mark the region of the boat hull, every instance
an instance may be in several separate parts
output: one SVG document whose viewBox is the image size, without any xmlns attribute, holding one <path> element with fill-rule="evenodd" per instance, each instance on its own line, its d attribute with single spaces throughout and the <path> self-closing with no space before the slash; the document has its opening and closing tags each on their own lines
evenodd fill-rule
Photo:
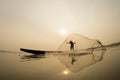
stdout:
<svg viewBox="0 0 120 80">
<path fill-rule="evenodd" d="M 26 52 L 34 54 L 45 54 L 45 51 L 35 50 L 28 49 L 20 48 L 20 50 Z"/>
</svg>

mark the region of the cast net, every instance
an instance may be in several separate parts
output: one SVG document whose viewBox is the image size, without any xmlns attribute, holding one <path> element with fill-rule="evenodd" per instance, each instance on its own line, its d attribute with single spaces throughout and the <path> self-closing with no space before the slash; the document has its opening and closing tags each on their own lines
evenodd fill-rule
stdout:
<svg viewBox="0 0 120 80">
<path fill-rule="evenodd" d="M 84 68 L 96 63 L 97 62 L 102 60 L 103 58 L 103 56 L 105 52 L 105 48 L 103 47 L 101 42 L 97 40 L 88 38 L 78 34 L 72 34 L 68 36 L 58 49 L 58 51 L 62 51 L 64 52 L 60 54 L 65 54 L 60 56 L 59 57 L 59 58 L 63 64 L 65 64 L 67 68 L 71 70 L 72 72 L 76 72 L 83 69 Z M 71 40 L 74 43 L 70 43 Z M 71 44 L 72 46 L 73 49 L 71 49 Z"/>
<path fill-rule="evenodd" d="M 72 33 L 74 34 L 70 34 L 61 45 L 58 49 L 58 51 L 71 51 L 72 50 L 76 51 L 80 50 L 85 49 L 93 48 L 101 46 L 100 42 L 97 40 L 88 38 L 78 34 Z M 72 40 L 72 44 L 71 42 Z"/>
</svg>

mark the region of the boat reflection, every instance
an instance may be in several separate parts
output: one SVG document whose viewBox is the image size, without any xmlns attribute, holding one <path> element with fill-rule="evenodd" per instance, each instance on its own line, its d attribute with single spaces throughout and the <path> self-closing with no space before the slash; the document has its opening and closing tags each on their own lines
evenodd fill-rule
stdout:
<svg viewBox="0 0 120 80">
<path fill-rule="evenodd" d="M 21 54 L 19 55 L 21 59 L 21 62 L 30 61 L 38 60 L 46 58 L 45 54 Z"/>
<path fill-rule="evenodd" d="M 59 52 L 52 53 L 38 54 L 27 54 L 23 55 L 20 57 L 23 63 L 23 61 L 30 61 L 43 59 L 47 58 L 52 55 L 54 57 L 58 57 L 58 58 L 61 62 L 62 63 L 72 72 L 77 72 L 96 63 L 97 62 L 101 61 L 103 58 L 104 54 L 106 50 L 104 47 L 99 47 L 99 48 L 83 50 L 79 51 L 64 52 L 63 53 Z M 67 73 L 66 71 L 65 73 Z"/>
</svg>

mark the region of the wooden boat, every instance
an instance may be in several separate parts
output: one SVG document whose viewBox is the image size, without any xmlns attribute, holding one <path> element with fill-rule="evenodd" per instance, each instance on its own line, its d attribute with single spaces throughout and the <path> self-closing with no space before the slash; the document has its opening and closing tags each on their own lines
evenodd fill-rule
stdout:
<svg viewBox="0 0 120 80">
<path fill-rule="evenodd" d="M 55 53 L 68 54 L 66 55 L 70 54 L 68 55 L 74 54 L 78 54 L 76 55 L 80 54 L 79 55 L 91 54 L 91 50 L 94 51 L 91 49 L 86 50 L 82 50 L 78 51 L 80 50 L 76 51 L 50 51 L 42 50 L 38 50 L 28 49 L 20 48 L 20 50 L 25 52 L 37 55 L 48 53 Z"/>
<path fill-rule="evenodd" d="M 28 49 L 20 48 L 20 50 L 26 52 L 34 54 L 45 54 L 46 52 L 47 51 L 36 50 Z"/>
</svg>

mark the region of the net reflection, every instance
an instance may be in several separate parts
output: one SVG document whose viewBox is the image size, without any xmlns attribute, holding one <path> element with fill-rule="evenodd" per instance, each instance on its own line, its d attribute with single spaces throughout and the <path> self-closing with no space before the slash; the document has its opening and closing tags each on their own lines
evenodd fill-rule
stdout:
<svg viewBox="0 0 120 80">
<path fill-rule="evenodd" d="M 106 50 L 105 48 L 100 48 L 98 49 L 94 49 L 92 53 L 81 53 L 83 54 L 79 53 L 75 54 L 77 53 L 71 53 L 67 56 L 60 56 L 60 59 L 63 64 L 66 65 L 66 66 L 69 70 L 73 72 L 77 72 L 81 70 L 94 64 L 97 62 L 101 61 L 103 58 L 104 54 Z"/>
<path fill-rule="evenodd" d="M 54 57 L 58 57 L 58 58 L 61 62 L 62 63 L 72 72 L 77 72 L 96 63 L 97 62 L 101 61 L 103 58 L 104 54 L 106 50 L 105 47 L 101 47 L 97 48 L 94 48 L 83 50 L 76 51 L 64 52 L 46 53 L 44 54 L 24 54 L 20 55 L 21 60 L 22 62 L 26 61 L 30 61 L 44 59 L 48 58 L 52 55 Z"/>
</svg>

